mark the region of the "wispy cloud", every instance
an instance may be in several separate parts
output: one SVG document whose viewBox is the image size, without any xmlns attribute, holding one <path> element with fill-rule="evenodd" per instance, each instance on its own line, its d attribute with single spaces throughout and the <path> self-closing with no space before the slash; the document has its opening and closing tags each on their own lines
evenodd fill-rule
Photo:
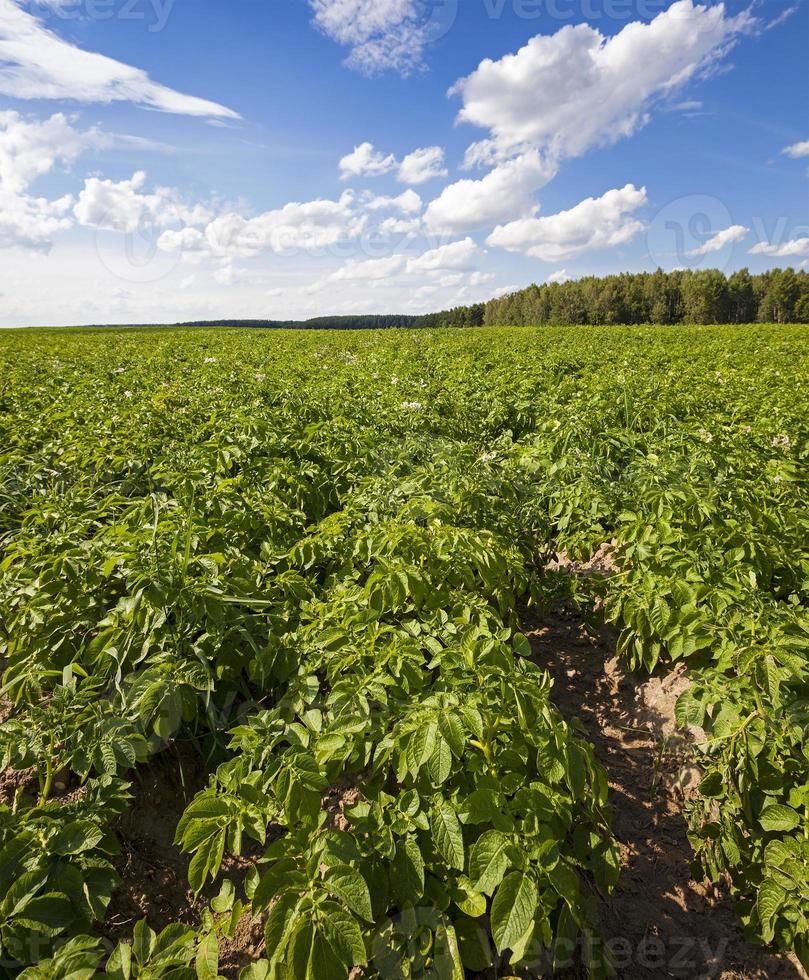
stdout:
<svg viewBox="0 0 809 980">
<path fill-rule="evenodd" d="M 432 0 L 310 0 L 316 26 L 336 42 L 349 48 L 350 52 L 346 61 L 347 66 L 368 75 L 374 75 L 392 69 L 405 76 L 423 68 L 425 48 L 450 27 L 457 4 L 448 0 L 436 3 Z"/>
<path fill-rule="evenodd" d="M 97 53 L 86 51 L 64 40 L 43 25 L 39 19 L 21 8 L 15 0 L 0 0 L 0 94 L 19 99 L 41 99 L 70 100 L 86 103 L 107 103 L 125 101 L 168 113 L 223 119 L 237 119 L 239 114 L 220 104 L 176 91 L 151 80 L 146 72 Z"/>
</svg>

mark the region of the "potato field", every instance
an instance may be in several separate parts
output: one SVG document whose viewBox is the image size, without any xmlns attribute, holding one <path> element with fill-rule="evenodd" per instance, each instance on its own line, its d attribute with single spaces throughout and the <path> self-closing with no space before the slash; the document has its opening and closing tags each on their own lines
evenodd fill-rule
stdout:
<svg viewBox="0 0 809 980">
<path fill-rule="evenodd" d="M 635 975 L 616 964 L 601 919 L 623 870 L 608 768 L 558 689 L 530 636 L 562 606 L 608 637 L 625 670 L 662 679 L 686 666 L 675 724 L 690 733 L 687 763 L 699 776 L 684 802 L 695 881 L 715 883 L 748 940 L 809 964 L 809 326 L 746 326 L 357 331 L 163 330 L 3 331 L 0 343 L 0 976 L 42 980 L 92 977 L 308 980 Z M 135 808 L 166 833 L 176 882 L 150 847 L 136 848 Z"/>
</svg>

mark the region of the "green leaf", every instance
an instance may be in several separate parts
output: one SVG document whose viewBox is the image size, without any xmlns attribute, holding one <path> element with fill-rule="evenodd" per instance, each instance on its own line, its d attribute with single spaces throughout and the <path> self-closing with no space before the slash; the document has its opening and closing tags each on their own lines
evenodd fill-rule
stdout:
<svg viewBox="0 0 809 980">
<path fill-rule="evenodd" d="M 465 862 L 465 852 L 461 826 L 455 811 L 449 803 L 441 799 L 430 811 L 430 825 L 434 841 L 440 853 L 449 867 L 463 871 Z"/>
<path fill-rule="evenodd" d="M 435 720 L 431 720 L 415 731 L 409 741 L 406 755 L 408 769 L 415 778 L 418 774 L 421 768 L 427 761 L 435 750 L 437 731 L 437 724 Z"/>
<path fill-rule="evenodd" d="M 132 947 L 126 943 L 120 943 L 113 952 L 107 962 L 105 969 L 106 974 L 116 978 L 116 980 L 129 980 L 131 973 Z"/>
<path fill-rule="evenodd" d="M 219 941 L 216 933 L 212 932 L 202 939 L 199 944 L 195 960 L 195 969 L 198 980 L 215 980 L 218 976 L 219 954 Z"/>
<path fill-rule="evenodd" d="M 361 966 L 367 964 L 367 956 L 360 926 L 354 917 L 340 911 L 329 909 L 323 924 L 323 929 L 329 944 L 339 957 L 349 973 L 354 966 Z"/>
<path fill-rule="evenodd" d="M 64 856 L 78 854 L 91 849 L 97 845 L 103 837 L 103 831 L 92 821 L 86 820 L 84 821 L 76 821 L 66 824 L 52 841 L 51 847 L 54 853 Z"/>
<path fill-rule="evenodd" d="M 493 964 L 493 955 L 491 945 L 486 931 L 475 919 L 461 917 L 454 923 L 463 965 L 469 970 L 478 973 L 490 969 Z"/>
<path fill-rule="evenodd" d="M 16 878 L 8 889 L 0 902 L 0 912 L 3 918 L 10 918 L 18 913 L 30 899 L 32 899 L 49 878 L 47 869 L 27 872 Z"/>
<path fill-rule="evenodd" d="M 441 735 L 437 735 L 435 742 L 435 748 L 427 763 L 427 770 L 433 785 L 443 785 L 449 777 L 452 770 L 452 753 L 449 742 Z"/>
<path fill-rule="evenodd" d="M 513 948 L 522 938 L 533 921 L 538 905 L 538 896 L 536 884 L 533 879 L 520 873 L 512 873 L 505 878 L 498 889 L 492 904 L 491 917 L 491 928 L 498 952 L 502 954 L 507 949 Z"/>
<path fill-rule="evenodd" d="M 307 967 L 306 980 L 346 980 L 347 974 L 346 964 L 342 962 L 340 957 L 329 941 L 328 935 L 316 929 L 313 938 L 310 959 Z"/>
<path fill-rule="evenodd" d="M 475 884 L 475 888 L 484 894 L 491 895 L 501 882 L 510 865 L 506 852 L 510 840 L 507 836 L 498 831 L 493 830 L 485 832 L 473 846 L 471 852 L 469 877 Z"/>
<path fill-rule="evenodd" d="M 448 743 L 454 756 L 459 759 L 462 759 L 466 746 L 466 738 L 462 721 L 456 713 L 451 712 L 439 715 L 439 730 Z"/>
<path fill-rule="evenodd" d="M 789 832 L 797 828 L 800 824 L 800 817 L 796 811 L 790 807 L 783 805 L 778 804 L 767 807 L 760 816 L 760 823 L 763 829 L 768 832 Z"/>
<path fill-rule="evenodd" d="M 233 906 L 235 898 L 235 887 L 232 881 L 225 880 L 221 887 L 219 895 L 211 901 L 211 909 L 218 914 L 222 914 L 229 911 Z"/>
<path fill-rule="evenodd" d="M 425 872 L 424 863 L 420 848 L 416 840 L 412 836 L 397 842 L 395 855 L 391 865 L 391 885 L 396 896 L 401 904 L 411 903 L 415 905 L 421 898 L 424 892 L 424 876 Z"/>
<path fill-rule="evenodd" d="M 139 965 L 143 966 L 148 963 L 156 944 L 156 935 L 144 918 L 136 924 L 134 929 L 132 949 L 136 960 Z"/>
<path fill-rule="evenodd" d="M 239 972 L 239 980 L 268 980 L 270 969 L 270 965 L 267 960 L 262 959 L 252 963 Z"/>
<path fill-rule="evenodd" d="M 343 901 L 348 908 L 361 918 L 369 922 L 374 921 L 369 890 L 366 882 L 360 872 L 346 865 L 341 865 L 330 869 L 325 878 L 324 882 L 330 893 Z"/>
<path fill-rule="evenodd" d="M 786 898 L 786 893 L 777 883 L 768 878 L 761 883 L 756 901 L 756 907 L 762 926 L 762 937 L 765 943 L 770 943 L 774 939 L 775 931 L 774 926 L 775 920 Z"/>
<path fill-rule="evenodd" d="M 458 907 L 471 918 L 478 918 L 486 913 L 487 907 L 487 901 L 485 896 L 475 889 L 469 878 L 461 876 L 458 881 L 452 897 Z"/>
<path fill-rule="evenodd" d="M 68 928 L 74 921 L 76 917 L 72 904 L 64 895 L 56 893 L 49 893 L 28 901 L 15 920 L 18 925 L 47 934 L 54 935 Z"/>
</svg>

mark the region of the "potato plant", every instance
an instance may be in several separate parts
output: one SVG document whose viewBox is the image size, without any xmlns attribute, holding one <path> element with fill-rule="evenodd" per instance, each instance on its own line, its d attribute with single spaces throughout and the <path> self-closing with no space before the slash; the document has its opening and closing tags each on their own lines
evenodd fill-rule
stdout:
<svg viewBox="0 0 809 980">
<path fill-rule="evenodd" d="M 606 775 L 575 725 L 551 705 L 549 683 L 520 627 L 554 606 L 560 581 L 546 566 L 559 550 L 582 562 L 606 545 L 612 573 L 579 578 L 570 586 L 586 605 L 596 600 L 630 666 L 653 671 L 683 659 L 693 683 L 678 707 L 678 721 L 705 731 L 699 748 L 703 782 L 690 814 L 696 873 L 729 880 L 750 936 L 809 958 L 809 765 L 806 754 L 809 558 L 807 328 L 736 328 L 340 332 L 176 331 L 6 332 L 0 340 L 0 650 L 7 718 L 0 728 L 0 765 L 21 779 L 0 810 L 0 967 L 9 977 L 217 977 L 221 946 L 245 911 L 266 915 L 266 954 L 245 970 L 246 980 L 337 980 L 358 969 L 365 976 L 446 976 L 567 966 L 573 948 L 595 978 L 611 974 L 599 937 L 598 906 L 615 884 L 620 864 L 610 832 Z M 99 943 L 115 883 L 115 825 L 142 768 L 180 742 L 195 747 L 210 776 L 175 828 L 194 892 L 221 887 L 198 923 L 176 923 L 157 935 L 145 921 L 113 951 Z M 259 854 L 242 890 L 227 880 L 227 858 Z"/>
</svg>

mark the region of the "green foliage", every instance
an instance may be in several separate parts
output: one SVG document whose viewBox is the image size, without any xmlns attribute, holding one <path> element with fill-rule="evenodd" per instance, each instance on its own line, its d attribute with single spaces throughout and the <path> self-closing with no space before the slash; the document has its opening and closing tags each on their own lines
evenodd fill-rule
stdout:
<svg viewBox="0 0 809 980">
<path fill-rule="evenodd" d="M 246 970 L 246 980 L 337 980 L 361 965 L 368 974 L 461 976 L 496 966 L 503 973 L 549 959 L 598 933 L 598 898 L 615 884 L 619 859 L 610 834 L 606 777 L 590 747 L 550 704 L 550 678 L 533 663 L 519 615 L 550 608 L 562 586 L 547 564 L 557 551 L 584 562 L 606 543 L 613 574 L 579 578 L 571 588 L 615 625 L 621 654 L 637 669 L 686 662 L 693 684 L 678 706 L 678 721 L 701 729 L 702 792 L 692 805 L 691 829 L 698 866 L 716 880 L 729 879 L 750 934 L 807 956 L 809 929 L 809 764 L 806 753 L 809 560 L 807 330 L 766 326 L 746 329 L 330 333 L 191 332 L 6 332 L 0 341 L 0 650 L 11 714 L 0 728 L 0 765 L 34 775 L 0 812 L 0 953 L 28 978 L 105 975 L 215 978 L 222 946 L 245 913 L 267 912 L 267 958 Z M 210 767 L 209 785 L 190 802 L 175 832 L 195 893 L 222 885 L 196 929 L 175 925 L 156 936 L 145 922 L 105 960 L 91 936 L 114 889 L 112 820 L 126 806 L 127 779 L 179 739 L 197 745 Z M 624 287 L 667 322 L 707 306 L 661 275 L 588 293 L 605 319 L 623 317 Z M 746 311 L 766 293 L 785 310 L 795 284 L 736 275 L 727 285 L 705 277 L 722 309 Z M 241 893 L 221 877 L 227 859 L 258 850 L 262 857 Z M 587 966 L 596 977 L 611 969 L 593 955 Z"/>
<path fill-rule="evenodd" d="M 478 307 L 467 307 L 422 318 L 418 322 L 428 326 L 499 326 L 644 324 L 803 323 L 809 322 L 809 274 L 791 269 L 775 269 L 752 277 L 746 268 L 727 277 L 719 270 L 682 270 L 666 273 L 659 269 L 654 273 L 624 274 L 601 277 L 585 277 L 575 281 L 532 286 L 489 302 L 483 308 L 481 320 Z"/>
</svg>

